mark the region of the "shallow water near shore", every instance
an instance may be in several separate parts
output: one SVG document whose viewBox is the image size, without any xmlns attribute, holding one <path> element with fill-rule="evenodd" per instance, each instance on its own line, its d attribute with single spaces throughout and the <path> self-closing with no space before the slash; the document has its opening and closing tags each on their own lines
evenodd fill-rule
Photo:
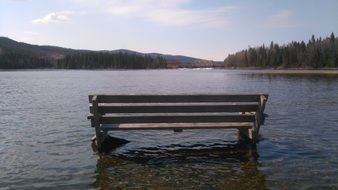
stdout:
<svg viewBox="0 0 338 190">
<path fill-rule="evenodd" d="M 338 189 L 338 75 L 326 75 L 296 74 L 288 75 L 272 74 L 251 70 L 189 70 L 81 71 L 68 70 L 60 71 L 0 71 L 0 189 L 169 189 Z M 131 142 L 117 148 L 107 155 L 98 156 L 92 148 L 91 139 L 94 133 L 86 117 L 89 111 L 87 94 L 195 94 L 269 93 L 269 98 L 265 111 L 269 116 L 260 130 L 261 140 L 256 146 L 238 144 L 236 130 L 185 130 L 181 133 L 170 131 L 120 131 L 109 134 Z"/>
</svg>

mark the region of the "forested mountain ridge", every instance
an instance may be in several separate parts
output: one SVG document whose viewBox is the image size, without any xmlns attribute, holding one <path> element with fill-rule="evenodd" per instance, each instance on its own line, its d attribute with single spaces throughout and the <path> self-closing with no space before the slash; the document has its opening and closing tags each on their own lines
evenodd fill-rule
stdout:
<svg viewBox="0 0 338 190">
<path fill-rule="evenodd" d="M 118 52 L 120 53 L 113 53 L 109 51 L 101 51 L 79 50 L 64 48 L 53 46 L 41 46 L 18 42 L 5 37 L 0 37 L 0 69 L 132 69 L 155 68 L 166 68 L 166 61 L 160 56 L 154 58 L 146 55 L 126 53 Z"/>
<path fill-rule="evenodd" d="M 150 53 L 148 54 L 124 49 L 116 50 L 90 51 L 92 50 L 78 50 L 53 46 L 42 46 L 29 44 L 15 41 L 5 37 L 0 37 L 0 69 L 126 69 L 169 68 L 203 66 L 214 66 L 214 62 L 196 58 L 178 55 L 170 55 L 155 53 Z"/>
<path fill-rule="evenodd" d="M 313 34 L 311 38 L 306 44 L 304 41 L 298 42 L 294 41 L 285 45 L 279 45 L 273 42 L 267 47 L 263 44 L 262 46 L 253 48 L 249 47 L 248 49 L 238 52 L 234 54 L 230 54 L 224 61 L 225 67 L 246 67 L 269 68 L 338 68 L 338 39 L 333 33 L 328 37 L 323 39 L 318 37 L 317 40 Z"/>
</svg>

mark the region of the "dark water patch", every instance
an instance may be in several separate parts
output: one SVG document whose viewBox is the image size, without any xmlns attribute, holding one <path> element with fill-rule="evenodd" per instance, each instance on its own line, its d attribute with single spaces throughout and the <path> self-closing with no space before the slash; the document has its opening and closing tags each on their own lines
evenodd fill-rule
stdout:
<svg viewBox="0 0 338 190">
<path fill-rule="evenodd" d="M 94 152 L 101 152 L 103 154 L 108 154 L 113 151 L 117 148 L 122 146 L 130 142 L 130 141 L 123 139 L 115 137 L 109 136 L 111 135 L 106 135 L 106 136 L 103 142 L 102 141 L 101 149 L 98 149 L 97 145 L 96 147 L 96 137 L 93 137 L 92 140 L 92 148 Z"/>
<path fill-rule="evenodd" d="M 141 147 L 137 149 L 133 150 L 129 150 L 124 152 L 120 154 L 112 153 L 111 156 L 137 162 L 137 163 L 156 164 L 163 164 L 179 162 L 182 163 L 186 162 L 190 163 L 194 162 L 203 163 L 223 161 L 233 162 L 233 161 L 237 162 L 253 160 L 257 160 L 258 156 L 256 145 L 252 145 L 239 143 L 231 144 L 220 144 L 208 145 L 198 144 L 190 146 L 177 145 L 173 145 L 153 148 Z"/>
</svg>

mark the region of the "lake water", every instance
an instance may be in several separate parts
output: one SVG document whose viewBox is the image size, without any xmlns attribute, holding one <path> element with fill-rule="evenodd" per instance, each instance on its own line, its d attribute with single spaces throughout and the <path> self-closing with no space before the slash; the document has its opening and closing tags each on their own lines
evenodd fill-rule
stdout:
<svg viewBox="0 0 338 190">
<path fill-rule="evenodd" d="M 136 71 L 0 71 L 0 189 L 162 189 L 338 189 L 338 75 L 277 75 L 259 74 L 255 71 L 221 70 L 138 70 Z M 89 112 L 87 94 L 150 94 L 237 93 L 266 93 L 270 94 L 265 111 L 269 116 L 260 131 L 261 139 L 256 147 L 245 147 L 237 144 L 236 130 L 186 130 L 181 133 L 170 131 L 145 131 L 113 132 L 112 136 L 126 139 L 132 142 L 113 151 L 108 155 L 99 156 L 93 151 L 90 140 L 95 132 L 86 118 Z"/>
</svg>

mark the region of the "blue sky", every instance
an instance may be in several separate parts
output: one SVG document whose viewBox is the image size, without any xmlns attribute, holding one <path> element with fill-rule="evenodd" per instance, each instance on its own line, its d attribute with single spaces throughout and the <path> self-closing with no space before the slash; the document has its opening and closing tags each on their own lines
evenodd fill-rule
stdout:
<svg viewBox="0 0 338 190">
<path fill-rule="evenodd" d="M 328 37 L 332 31 L 338 36 L 338 0 L 254 0 L 248 1 L 232 0 L 88 0 L 0 0 L 0 36 L 6 36 L 18 41 L 42 45 L 52 45 L 80 49 L 104 50 L 123 49 L 129 49 L 147 53 L 154 52 L 185 55 L 213 60 L 223 60 L 227 55 L 248 47 L 254 47 L 264 44 L 268 44 L 272 41 L 282 44 L 292 41 L 308 40 L 313 33 L 316 37 Z"/>
</svg>

